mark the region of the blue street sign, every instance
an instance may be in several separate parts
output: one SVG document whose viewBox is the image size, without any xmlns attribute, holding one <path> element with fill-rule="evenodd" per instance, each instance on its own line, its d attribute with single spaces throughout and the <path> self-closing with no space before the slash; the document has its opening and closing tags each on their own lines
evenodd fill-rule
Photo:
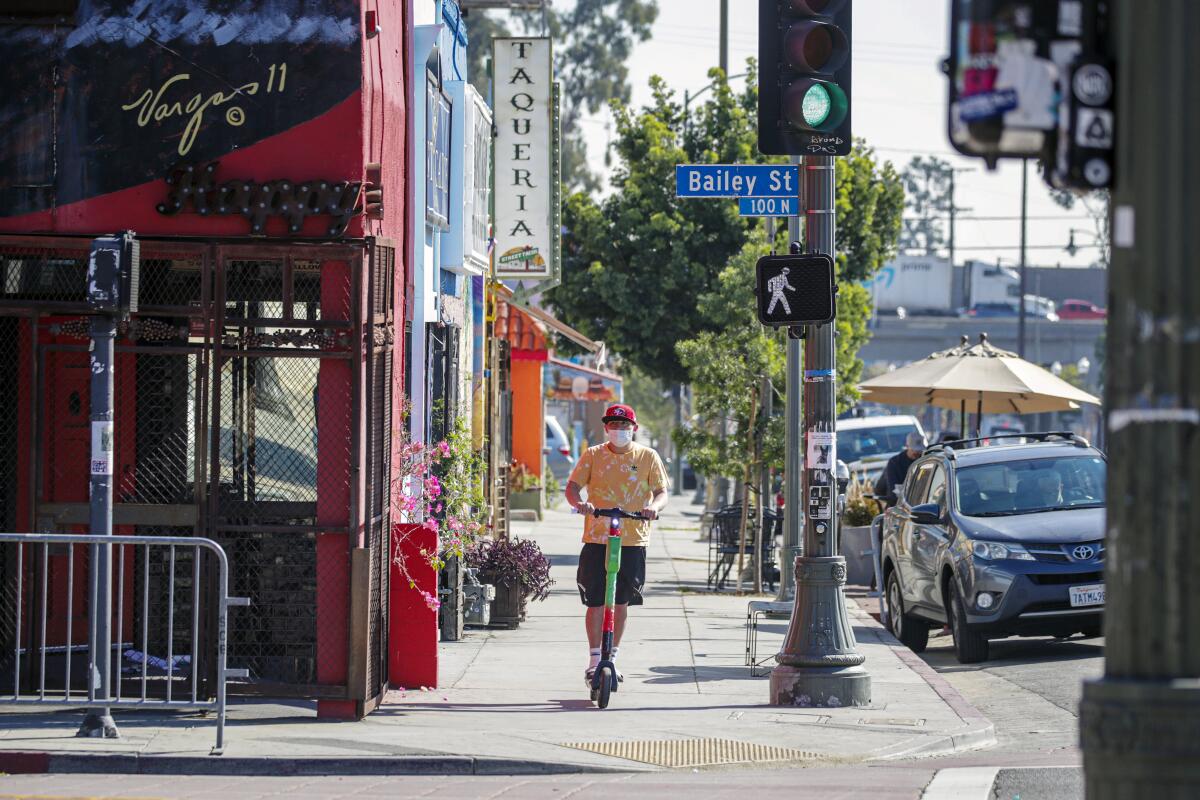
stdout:
<svg viewBox="0 0 1200 800">
<path fill-rule="evenodd" d="M 676 165 L 677 198 L 758 197 L 797 197 L 799 188 L 799 165 L 708 165 Z"/>
<path fill-rule="evenodd" d="M 739 215 L 744 216 L 798 216 L 798 197 L 744 197 L 739 199 Z"/>
</svg>

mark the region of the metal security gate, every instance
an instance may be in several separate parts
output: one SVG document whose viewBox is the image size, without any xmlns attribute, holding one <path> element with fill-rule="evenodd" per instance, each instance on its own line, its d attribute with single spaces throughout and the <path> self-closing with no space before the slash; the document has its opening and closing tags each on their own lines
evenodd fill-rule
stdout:
<svg viewBox="0 0 1200 800">
<path fill-rule="evenodd" d="M 228 596 L 229 562 L 220 547 L 206 538 L 186 537 L 0 533 L 0 561 L 12 601 L 4 605 L 4 629 L 13 633 L 0 651 L 0 704 L 29 707 L 212 708 L 217 714 L 215 753 L 223 749 L 226 708 L 226 679 L 243 674 L 244 670 L 227 668 L 228 609 L 249 604 L 246 598 Z M 88 638 L 89 604 L 75 589 L 87 586 L 94 550 L 109 547 L 113 567 L 114 646 L 109 649 Z M 211 645 L 201 646 L 203 573 L 212 574 L 211 590 L 214 594 L 212 619 L 217 633 Z M 93 665 L 104 663 L 106 648 L 112 677 L 107 693 L 100 692 L 93 677 Z M 51 617 L 56 610 L 67 622 L 65 639 L 54 638 Z M 69 564 L 64 581 L 56 580 L 50 565 L 58 555 Z M 82 616 L 84 641 L 81 645 L 56 644 L 75 641 L 72 620 Z M 207 669 L 217 677 L 208 686 L 201 676 Z M 75 571 L 76 555 L 82 556 L 83 568 Z M 162 657 L 149 654 L 161 646 Z"/>
<path fill-rule="evenodd" d="M 392 392 L 394 251 L 382 242 L 257 244 L 142 239 L 140 310 L 118 332 L 115 397 L 114 534 L 204 536 L 218 543 L 229 554 L 231 593 L 251 598 L 227 642 L 231 661 L 249 670 L 230 692 L 352 700 L 366 707 L 384 690 Z M 0 411 L 0 529 L 82 534 L 87 529 L 88 433 L 87 314 L 83 278 L 90 238 L 0 236 L 0 382 L 18 387 L 17 396 Z M 9 573 L 0 598 L 0 649 L 14 632 L 4 630 Z M 50 568 L 52 581 L 81 565 L 58 555 Z M 65 637 L 68 618 L 48 619 L 53 634 Z M 214 594 L 201 593 L 204 619 L 214 614 Z M 202 694 L 217 674 L 199 664 Z M 202 623 L 197 632 L 212 644 L 216 626 Z"/>
</svg>

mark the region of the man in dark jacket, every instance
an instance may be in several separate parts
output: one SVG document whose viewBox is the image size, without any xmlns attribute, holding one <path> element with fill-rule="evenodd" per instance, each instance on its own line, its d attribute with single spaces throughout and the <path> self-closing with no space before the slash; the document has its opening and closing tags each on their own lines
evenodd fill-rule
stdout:
<svg viewBox="0 0 1200 800">
<path fill-rule="evenodd" d="M 926 446 L 926 438 L 920 433 L 913 431 L 907 435 L 905 448 L 891 458 L 874 486 L 876 497 L 886 499 L 886 505 L 890 508 L 897 503 L 896 487 L 904 483 L 910 466 L 916 460 L 923 454 Z"/>
</svg>

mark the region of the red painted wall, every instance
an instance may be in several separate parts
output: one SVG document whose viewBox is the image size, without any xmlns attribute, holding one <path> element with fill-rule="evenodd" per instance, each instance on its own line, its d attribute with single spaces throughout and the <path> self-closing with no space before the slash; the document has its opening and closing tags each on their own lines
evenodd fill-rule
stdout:
<svg viewBox="0 0 1200 800">
<path fill-rule="evenodd" d="M 417 524 L 395 524 L 393 528 L 393 546 L 404 564 L 404 571 L 393 562 L 390 587 L 391 603 L 390 607 L 388 655 L 389 665 L 389 682 L 392 686 L 408 688 L 436 687 L 438 682 L 438 641 L 437 612 L 429 608 L 420 592 L 425 591 L 437 597 L 438 575 L 421 553 L 438 547 L 436 534 Z M 416 584 L 409 587 L 409 579 Z"/>
</svg>

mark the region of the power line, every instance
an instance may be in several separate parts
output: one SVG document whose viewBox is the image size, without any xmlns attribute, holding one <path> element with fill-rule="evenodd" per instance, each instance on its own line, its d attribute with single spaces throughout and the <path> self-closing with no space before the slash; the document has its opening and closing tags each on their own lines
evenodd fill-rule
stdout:
<svg viewBox="0 0 1200 800">
<path fill-rule="evenodd" d="M 1064 221 L 1087 222 L 1091 221 L 1091 217 L 1083 216 L 1047 215 L 1027 215 L 1026 220 L 1055 221 Z M 959 221 L 1017 221 L 1021 220 L 1021 215 L 1007 216 L 975 216 L 959 215 L 955 218 Z M 936 215 L 931 217 L 911 216 L 902 217 L 906 221 L 923 221 L 927 219 L 938 220 L 948 219 L 947 215 Z"/>
</svg>

